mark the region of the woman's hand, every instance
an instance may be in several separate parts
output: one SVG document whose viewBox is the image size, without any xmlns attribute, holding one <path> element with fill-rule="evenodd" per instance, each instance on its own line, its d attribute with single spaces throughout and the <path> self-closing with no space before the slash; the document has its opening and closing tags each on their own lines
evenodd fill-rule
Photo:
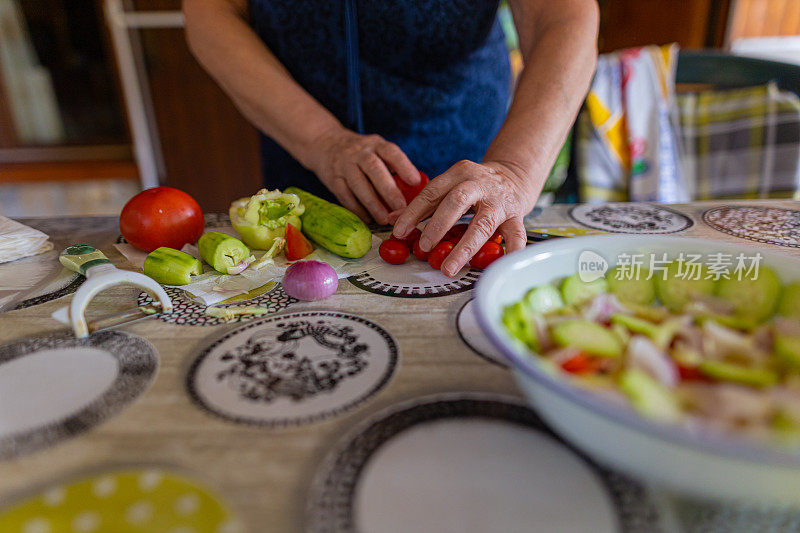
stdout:
<svg viewBox="0 0 800 533">
<path fill-rule="evenodd" d="M 405 208 L 406 203 L 391 174 L 394 171 L 406 184 L 417 185 L 420 179 L 419 172 L 399 147 L 377 135 L 361 135 L 345 128 L 339 127 L 320 136 L 314 144 L 314 148 L 317 154 L 311 168 L 326 187 L 335 195 L 342 205 L 353 212 L 367 223 L 372 219 L 381 224 L 387 224 L 389 212 Z"/>
<path fill-rule="evenodd" d="M 421 221 L 433 213 L 422 233 L 419 243 L 422 250 L 429 251 L 442 239 L 447 231 L 469 210 L 474 207 L 475 213 L 466 232 L 442 264 L 441 271 L 448 276 L 454 276 L 498 229 L 504 238 L 507 253 L 524 248 L 527 240 L 522 217 L 533 208 L 539 191 L 527 177 L 503 163 L 489 161 L 481 164 L 461 160 L 443 174 L 430 182 L 399 216 L 392 214 L 396 218 L 393 234 L 398 237 L 404 237 Z"/>
</svg>

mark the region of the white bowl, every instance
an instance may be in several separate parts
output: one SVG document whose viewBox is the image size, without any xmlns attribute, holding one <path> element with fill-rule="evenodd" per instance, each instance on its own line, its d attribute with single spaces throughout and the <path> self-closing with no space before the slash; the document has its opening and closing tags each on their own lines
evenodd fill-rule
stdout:
<svg viewBox="0 0 800 533">
<path fill-rule="evenodd" d="M 613 267 L 619 254 L 648 253 L 667 253 L 672 259 L 682 252 L 707 254 L 719 252 L 733 255 L 762 253 L 761 264 L 773 268 L 784 282 L 800 280 L 800 261 L 786 255 L 746 245 L 691 238 L 654 236 L 605 235 L 559 239 L 537 244 L 498 260 L 482 276 L 477 285 L 476 312 L 479 324 L 492 343 L 507 359 L 519 384 L 532 405 L 556 432 L 600 463 L 664 488 L 705 498 L 785 505 L 800 505 L 800 454 L 743 438 L 706 432 L 700 433 L 646 419 L 625 406 L 618 405 L 571 384 L 565 379 L 547 372 L 536 356 L 529 353 L 511 338 L 501 322 L 503 307 L 518 300 L 532 287 L 577 273 L 579 255 L 587 249 L 600 255 Z"/>
</svg>

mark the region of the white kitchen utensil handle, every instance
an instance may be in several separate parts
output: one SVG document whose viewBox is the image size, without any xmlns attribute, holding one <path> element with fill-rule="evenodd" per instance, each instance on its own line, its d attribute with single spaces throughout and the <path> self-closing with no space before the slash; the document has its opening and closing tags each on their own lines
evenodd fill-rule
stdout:
<svg viewBox="0 0 800 533">
<path fill-rule="evenodd" d="M 106 257 L 102 252 L 89 245 L 81 244 L 68 247 L 59 255 L 59 260 L 66 268 L 84 275 L 88 278 L 79 288 L 73 298 L 69 308 L 69 318 L 76 336 L 80 338 L 88 336 L 88 327 L 85 317 L 85 311 L 93 297 L 104 290 L 114 285 L 125 284 L 136 286 L 144 290 L 159 301 L 163 312 L 171 312 L 173 307 L 171 300 L 162 287 L 152 279 L 140 273 L 117 269 Z"/>
</svg>

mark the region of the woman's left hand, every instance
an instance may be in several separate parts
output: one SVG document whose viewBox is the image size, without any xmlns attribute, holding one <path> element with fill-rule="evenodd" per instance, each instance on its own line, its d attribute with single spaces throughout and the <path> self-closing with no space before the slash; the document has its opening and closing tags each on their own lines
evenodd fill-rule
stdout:
<svg viewBox="0 0 800 533">
<path fill-rule="evenodd" d="M 441 271 L 448 276 L 453 276 L 468 262 L 498 229 L 505 240 L 506 254 L 525 247 L 527 239 L 522 217 L 533 208 L 540 190 L 533 185 L 528 177 L 503 163 L 488 161 L 481 164 L 461 160 L 444 173 L 430 182 L 404 210 L 390 214 L 390 220 L 395 219 L 393 234 L 398 237 L 404 237 L 425 218 L 432 214 L 420 237 L 419 244 L 422 251 L 429 251 L 441 241 L 447 231 L 469 210 L 474 207 L 475 213 L 466 232 L 442 264 Z"/>
</svg>

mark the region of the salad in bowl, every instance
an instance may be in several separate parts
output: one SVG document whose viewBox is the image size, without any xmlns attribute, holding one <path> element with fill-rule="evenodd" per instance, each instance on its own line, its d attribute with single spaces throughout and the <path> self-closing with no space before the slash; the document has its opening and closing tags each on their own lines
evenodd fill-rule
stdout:
<svg viewBox="0 0 800 533">
<path fill-rule="evenodd" d="M 800 491 L 800 260 L 786 253 L 742 244 L 693 238 L 662 236 L 603 235 L 555 240 L 534 245 L 501 259 L 484 272 L 476 288 L 476 317 L 487 338 L 505 356 L 525 396 L 553 429 L 597 461 L 660 486 L 712 498 L 799 504 L 795 495 Z"/>
</svg>

